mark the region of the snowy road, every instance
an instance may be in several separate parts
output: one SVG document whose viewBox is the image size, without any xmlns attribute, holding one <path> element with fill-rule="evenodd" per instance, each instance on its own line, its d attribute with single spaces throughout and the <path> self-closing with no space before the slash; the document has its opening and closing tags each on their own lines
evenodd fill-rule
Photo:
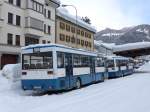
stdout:
<svg viewBox="0 0 150 112">
<path fill-rule="evenodd" d="M 25 95 L 25 93 L 17 88 L 15 85 L 11 86 L 10 85 L 7 80 L 1 77 L 0 78 L 0 112 L 150 112 L 150 64 L 145 64 L 140 70 L 140 72 L 130 76 L 117 79 L 109 80 L 108 80 L 103 83 L 95 84 L 81 89 L 61 94 L 54 95 L 34 96 Z"/>
</svg>

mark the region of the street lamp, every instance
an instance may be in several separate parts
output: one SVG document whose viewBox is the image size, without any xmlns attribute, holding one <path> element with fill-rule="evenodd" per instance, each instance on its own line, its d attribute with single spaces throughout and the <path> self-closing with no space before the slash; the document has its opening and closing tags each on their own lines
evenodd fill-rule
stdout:
<svg viewBox="0 0 150 112">
<path fill-rule="evenodd" d="M 73 5 L 66 5 L 64 4 L 60 6 L 65 7 L 73 7 L 75 9 L 76 13 L 76 32 L 75 30 L 76 36 L 76 41 L 75 39 L 76 46 L 77 48 L 77 30 L 78 26 L 78 22 L 77 18 L 78 20 L 77 15 L 78 17 L 77 13 L 78 15 L 77 8 Z"/>
</svg>

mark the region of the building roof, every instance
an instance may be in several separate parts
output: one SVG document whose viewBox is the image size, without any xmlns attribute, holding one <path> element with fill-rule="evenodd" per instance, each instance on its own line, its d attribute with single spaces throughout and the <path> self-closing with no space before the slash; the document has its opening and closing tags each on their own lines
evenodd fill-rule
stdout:
<svg viewBox="0 0 150 112">
<path fill-rule="evenodd" d="M 101 41 L 98 41 L 94 40 L 94 45 L 98 46 L 102 46 L 107 49 L 112 50 L 113 50 L 113 49 L 115 45 L 114 43 L 105 43 Z"/>
<path fill-rule="evenodd" d="M 138 42 L 134 43 L 130 43 L 122 45 L 118 45 L 114 47 L 114 52 L 126 51 L 130 50 L 139 49 L 146 48 L 150 48 L 150 42 Z"/>
<path fill-rule="evenodd" d="M 57 16 L 58 16 L 62 18 L 75 24 L 76 24 L 76 17 L 70 14 L 67 9 L 63 8 L 64 7 L 59 7 L 57 10 L 57 14 L 56 12 Z M 96 31 L 95 27 L 92 26 L 86 23 L 82 20 L 81 19 L 80 17 L 77 17 L 77 25 L 78 25 L 86 29 L 95 33 L 96 33 Z"/>
</svg>

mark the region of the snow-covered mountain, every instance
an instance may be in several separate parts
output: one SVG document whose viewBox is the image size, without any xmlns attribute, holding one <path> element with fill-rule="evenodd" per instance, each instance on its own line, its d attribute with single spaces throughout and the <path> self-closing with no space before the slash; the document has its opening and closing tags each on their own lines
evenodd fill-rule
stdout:
<svg viewBox="0 0 150 112">
<path fill-rule="evenodd" d="M 135 27 L 129 27 L 118 30 L 108 28 L 104 30 L 98 32 L 95 36 L 95 40 L 102 40 L 103 42 L 110 43 L 122 44 L 131 43 L 145 41 L 150 41 L 150 25 L 142 24 L 144 25 L 133 26 Z"/>
</svg>

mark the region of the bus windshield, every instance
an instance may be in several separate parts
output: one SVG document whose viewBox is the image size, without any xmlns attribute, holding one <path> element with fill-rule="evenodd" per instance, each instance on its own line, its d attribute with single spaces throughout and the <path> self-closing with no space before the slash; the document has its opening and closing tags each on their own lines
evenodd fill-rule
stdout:
<svg viewBox="0 0 150 112">
<path fill-rule="evenodd" d="M 53 61 L 52 52 L 39 52 L 41 53 L 37 53 L 23 54 L 22 57 L 22 69 L 26 69 L 24 70 L 29 69 L 49 69 L 53 68 Z"/>
<path fill-rule="evenodd" d="M 107 60 L 106 63 L 106 67 L 111 68 L 111 67 L 115 67 L 114 62 L 114 60 Z"/>
</svg>

